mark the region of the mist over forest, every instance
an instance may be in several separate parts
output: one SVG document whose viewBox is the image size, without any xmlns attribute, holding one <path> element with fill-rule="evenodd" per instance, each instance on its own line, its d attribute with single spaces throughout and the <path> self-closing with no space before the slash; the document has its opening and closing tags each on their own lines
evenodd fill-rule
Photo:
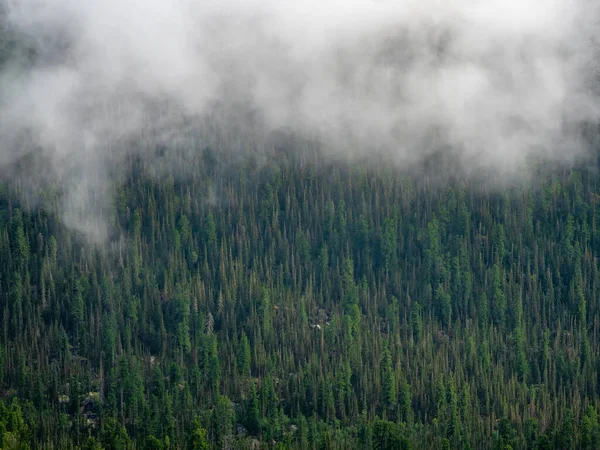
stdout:
<svg viewBox="0 0 600 450">
<path fill-rule="evenodd" d="M 567 450 L 600 448 L 600 174 L 600 4 L 584 0 L 308 0 L 301 2 L 261 0 L 0 0 L 0 450 L 17 449 L 355 449 Z"/>
<path fill-rule="evenodd" d="M 598 123 L 598 6 L 582 0 L 483 1 L 313 1 L 297 4 L 267 0 L 237 1 L 50 0 L 5 0 L 2 4 L 3 62 L 0 89 L 0 134 L 3 143 L 0 163 L 10 175 L 20 158 L 36 161 L 26 178 L 56 182 L 65 190 L 64 221 L 100 242 L 107 232 L 99 217 L 95 226 L 77 217 L 99 216 L 100 203 L 89 209 L 91 191 L 107 197 L 112 183 L 121 181 L 115 171 L 129 156 L 151 161 L 159 155 L 176 177 L 179 171 L 170 151 L 196 152 L 206 147 L 243 157 L 271 150 L 275 134 L 306 141 L 332 159 L 359 159 L 410 170 L 435 156 L 463 177 L 476 177 L 484 171 L 513 182 L 528 176 L 536 164 L 572 165 L 590 156 L 589 139 L 581 132 Z M 278 143 L 293 152 L 291 143 Z"/>
</svg>

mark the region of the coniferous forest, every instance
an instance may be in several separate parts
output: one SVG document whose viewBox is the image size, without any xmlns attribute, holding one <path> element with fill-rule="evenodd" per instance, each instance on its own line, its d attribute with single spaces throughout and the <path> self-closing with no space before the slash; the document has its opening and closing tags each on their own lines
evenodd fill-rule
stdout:
<svg viewBox="0 0 600 450">
<path fill-rule="evenodd" d="M 61 188 L 48 185 L 34 196 L 24 180 L 16 176 L 1 183 L 0 197 L 0 445 L 2 449 L 401 449 L 600 449 L 600 177 L 591 169 L 542 171 L 534 181 L 499 187 L 497 183 L 440 180 L 431 170 L 409 173 L 358 162 L 332 162 L 313 153 L 273 154 L 261 161 L 251 156 L 229 159 L 208 147 L 187 154 L 177 174 L 157 170 L 146 160 L 131 157 L 121 170 L 128 175 L 108 189 L 103 219 L 112 234 L 101 245 L 64 226 L 61 216 Z"/>
<path fill-rule="evenodd" d="M 368 158 L 342 157 L 290 136 L 270 142 L 251 121 L 216 130 L 227 119 L 191 126 L 186 116 L 176 122 L 182 128 L 161 142 L 160 114 L 176 116 L 169 104 L 145 119 L 138 141 L 105 144 L 116 154 L 97 161 L 78 161 L 52 174 L 53 153 L 20 150 L 14 158 L 0 158 L 0 450 L 173 450 L 180 449 L 419 450 L 599 450 L 600 441 L 600 159 L 566 167 L 535 161 L 520 174 L 505 179 L 497 172 L 466 176 L 452 157 L 436 154 L 411 167 Z M 0 83 L 13 72 L 27 73 L 38 56 L 33 47 L 56 46 L 63 53 L 62 40 L 23 45 L 0 23 Z M 591 149 L 599 147 L 598 130 L 587 130 Z M 28 149 L 27 132 L 17 147 Z"/>
</svg>

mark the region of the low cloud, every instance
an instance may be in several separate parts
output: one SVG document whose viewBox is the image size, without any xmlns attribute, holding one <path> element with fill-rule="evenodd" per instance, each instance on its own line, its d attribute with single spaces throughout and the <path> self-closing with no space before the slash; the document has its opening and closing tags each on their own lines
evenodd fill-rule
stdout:
<svg viewBox="0 0 600 450">
<path fill-rule="evenodd" d="M 238 133 L 254 143 L 230 143 L 237 151 L 260 146 L 261 138 L 280 129 L 321 141 L 331 156 L 383 157 L 400 167 L 418 163 L 431 154 L 442 151 L 467 173 L 488 170 L 515 175 L 528 160 L 569 164 L 587 154 L 581 125 L 598 123 L 598 67 L 599 7 L 586 0 L 309 0 L 302 2 L 259 0 L 5 0 L 3 36 L 12 36 L 29 51 L 9 51 L 0 74 L 0 166 L 8 166 L 28 152 L 46 160 L 49 175 L 66 186 L 65 222 L 85 232 L 89 225 L 78 218 L 92 191 L 106 191 L 112 176 L 105 163 L 132 151 L 141 157 L 153 157 L 155 144 L 187 146 L 191 130 L 201 140 L 211 141 L 216 133 Z M 74 188 L 65 181 L 74 171 L 85 185 Z"/>
</svg>

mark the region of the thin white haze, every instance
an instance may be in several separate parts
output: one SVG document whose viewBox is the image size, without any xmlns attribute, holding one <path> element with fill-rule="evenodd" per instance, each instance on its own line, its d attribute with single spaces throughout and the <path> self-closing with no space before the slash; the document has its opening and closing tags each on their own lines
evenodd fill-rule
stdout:
<svg viewBox="0 0 600 450">
<path fill-rule="evenodd" d="M 321 140 L 333 154 L 366 157 L 377 151 L 401 167 L 417 162 L 443 146 L 467 173 L 484 167 L 511 175 L 529 160 L 570 163 L 585 152 L 578 126 L 598 122 L 598 67 L 599 7 L 591 0 L 5 0 L 5 26 L 28 40 L 38 53 L 32 66 L 13 60 L 0 74 L 0 168 L 34 147 L 47 164 L 46 170 L 61 180 L 67 171 L 76 171 L 85 184 L 67 190 L 65 222 L 97 238 L 103 234 L 81 218 L 81 204 L 89 200 L 89 190 L 102 192 L 108 183 L 102 167 L 107 154 L 115 152 L 116 143 L 135 142 L 149 135 L 176 138 L 183 117 L 211 116 L 221 130 L 244 127 L 242 111 L 252 111 L 260 117 L 262 135 L 281 128 Z M 224 105 L 226 113 L 214 118 L 215 105 Z M 132 146 L 144 158 L 144 144 Z"/>
</svg>

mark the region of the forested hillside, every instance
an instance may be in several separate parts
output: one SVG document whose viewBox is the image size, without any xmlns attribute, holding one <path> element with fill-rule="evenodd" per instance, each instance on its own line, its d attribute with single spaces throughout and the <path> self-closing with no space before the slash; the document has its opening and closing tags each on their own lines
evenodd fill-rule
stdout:
<svg viewBox="0 0 600 450">
<path fill-rule="evenodd" d="M 227 165 L 220 154 L 205 148 L 186 161 L 187 173 L 156 172 L 146 163 L 129 160 L 125 183 L 113 185 L 106 218 L 113 233 L 99 246 L 61 224 L 61 190 L 48 185 L 33 198 L 18 177 L 1 185 L 0 205 L 0 448 L 171 449 L 271 448 L 286 449 L 600 449 L 600 266 L 600 177 L 588 170 L 550 173 L 526 186 L 498 188 L 498 184 L 441 182 L 426 174 L 409 174 L 361 164 L 328 163 L 314 156 L 271 155 L 267 164 L 245 158 Z"/>
</svg>

